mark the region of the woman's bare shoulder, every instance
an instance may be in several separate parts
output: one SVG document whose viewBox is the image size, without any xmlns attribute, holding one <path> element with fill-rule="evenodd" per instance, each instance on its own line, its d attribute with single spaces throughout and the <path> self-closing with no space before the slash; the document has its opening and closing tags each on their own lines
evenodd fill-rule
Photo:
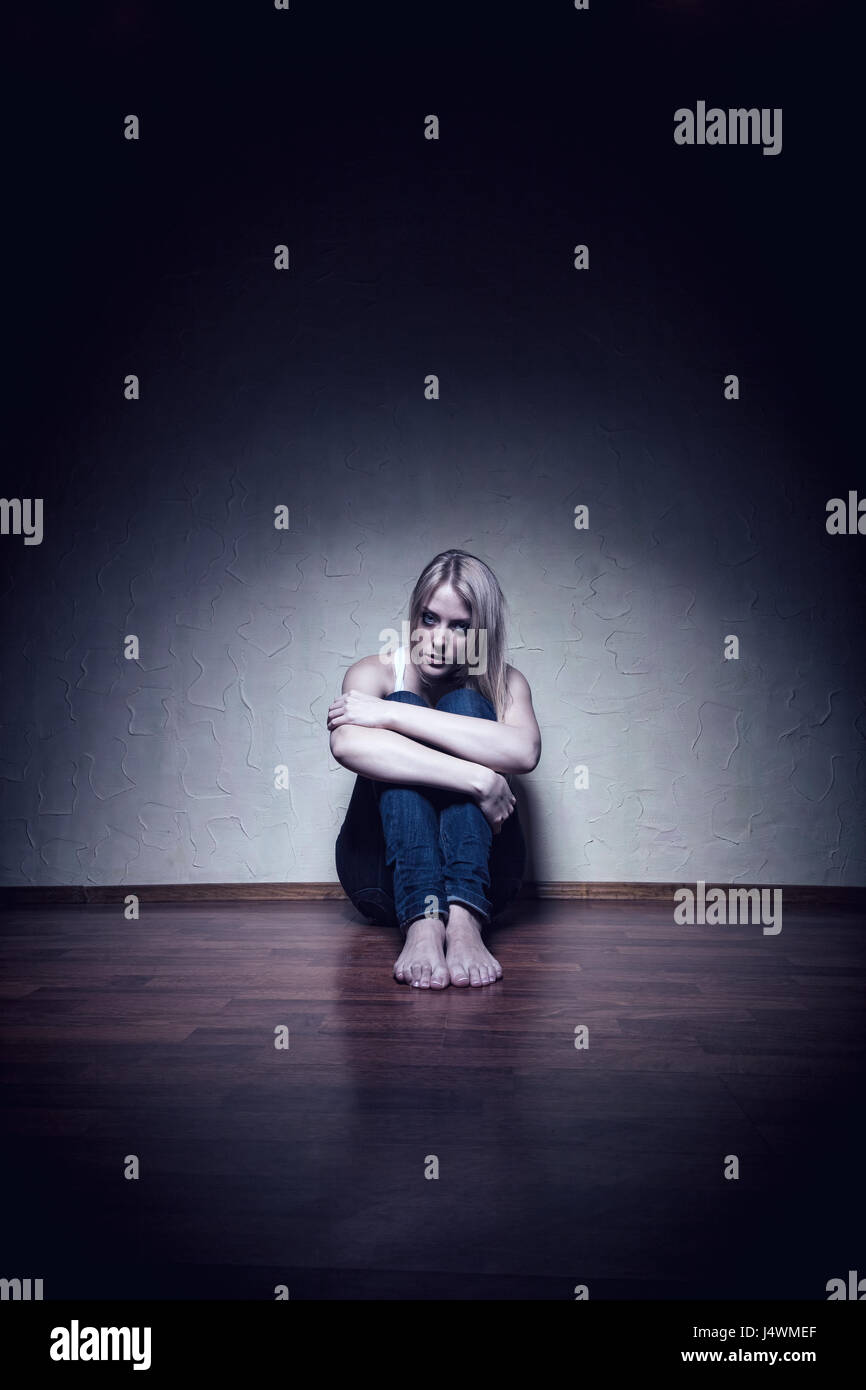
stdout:
<svg viewBox="0 0 866 1390">
<path fill-rule="evenodd" d="M 505 670 L 506 678 L 506 686 L 510 693 L 519 692 L 525 694 L 530 694 L 530 689 L 529 684 L 524 674 L 517 668 L 511 665 L 506 664 Z"/>
<path fill-rule="evenodd" d="M 508 723 L 515 717 L 520 721 L 530 723 L 534 718 L 532 693 L 528 680 L 517 668 L 506 665 L 506 683 L 507 711 L 505 718 Z"/>
<path fill-rule="evenodd" d="M 360 659 L 347 669 L 343 679 L 342 694 L 351 689 L 383 698 L 393 690 L 395 675 L 392 655 L 382 655 L 375 653 Z"/>
</svg>

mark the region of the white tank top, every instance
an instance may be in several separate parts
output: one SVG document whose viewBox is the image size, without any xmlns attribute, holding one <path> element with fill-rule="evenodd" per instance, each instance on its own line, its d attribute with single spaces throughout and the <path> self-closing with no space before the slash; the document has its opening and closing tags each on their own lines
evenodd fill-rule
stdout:
<svg viewBox="0 0 866 1390">
<path fill-rule="evenodd" d="M 401 691 L 404 689 L 403 682 L 403 678 L 405 666 L 405 649 L 401 646 L 396 649 L 394 655 L 395 681 L 394 692 Z"/>
</svg>

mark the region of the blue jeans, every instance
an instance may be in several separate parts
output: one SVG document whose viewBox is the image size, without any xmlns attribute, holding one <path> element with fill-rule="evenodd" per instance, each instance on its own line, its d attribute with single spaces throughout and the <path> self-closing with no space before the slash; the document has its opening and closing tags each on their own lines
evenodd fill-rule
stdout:
<svg viewBox="0 0 866 1390">
<path fill-rule="evenodd" d="M 451 902 L 462 903 L 471 909 L 486 927 L 517 895 L 522 884 L 526 858 L 525 844 L 516 806 L 496 836 L 474 799 L 448 789 L 375 780 L 358 775 L 345 819 L 336 842 L 335 855 L 338 880 L 355 907 L 364 916 L 384 926 L 397 926 L 404 935 L 412 921 L 425 916 L 438 916 L 446 921 Z M 445 695 L 435 707 L 442 711 L 490 719 L 496 718 L 492 703 L 477 691 L 464 687 Z M 412 691 L 398 691 L 384 698 L 426 706 L 426 702 Z"/>
</svg>

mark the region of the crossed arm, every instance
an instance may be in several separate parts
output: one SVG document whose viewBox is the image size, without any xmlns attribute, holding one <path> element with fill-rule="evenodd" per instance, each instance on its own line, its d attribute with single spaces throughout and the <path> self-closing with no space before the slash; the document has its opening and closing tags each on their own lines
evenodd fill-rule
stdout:
<svg viewBox="0 0 866 1390">
<path fill-rule="evenodd" d="M 388 728 L 466 759 L 474 760 L 504 775 L 529 772 L 537 765 L 540 754 L 540 736 L 532 705 L 528 683 L 521 673 L 512 670 L 509 679 L 509 689 L 512 699 L 503 722 L 447 712 L 414 704 L 384 701 Z"/>
<path fill-rule="evenodd" d="M 333 757 L 344 766 L 376 780 L 390 780 L 453 788 L 477 796 L 489 782 L 490 770 L 506 775 L 531 771 L 539 762 L 541 741 L 528 683 L 521 673 L 510 667 L 507 683 L 511 699 L 503 721 L 494 721 L 381 698 L 381 671 L 364 659 L 345 673 L 342 695 L 330 706 L 328 722 Z"/>
</svg>

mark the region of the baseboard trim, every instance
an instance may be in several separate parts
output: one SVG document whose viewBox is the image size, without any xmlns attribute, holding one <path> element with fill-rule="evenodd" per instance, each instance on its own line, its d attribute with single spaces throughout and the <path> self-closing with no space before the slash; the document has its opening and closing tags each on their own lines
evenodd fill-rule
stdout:
<svg viewBox="0 0 866 1390">
<path fill-rule="evenodd" d="M 28 885 L 0 887 L 0 906 L 20 906 L 28 904 L 116 904 L 132 893 L 144 902 L 186 902 L 190 903 L 280 901 L 305 902 L 347 900 L 341 886 L 335 882 L 265 883 L 201 883 L 122 885 Z M 667 882 L 536 881 L 525 883 L 520 894 L 520 899 L 550 899 L 604 901 L 671 901 L 677 888 L 694 886 L 695 880 L 682 879 Z M 811 903 L 854 905 L 866 904 L 866 887 L 763 883 L 724 884 L 717 880 L 706 880 L 706 887 L 782 887 L 786 903 Z"/>
</svg>

